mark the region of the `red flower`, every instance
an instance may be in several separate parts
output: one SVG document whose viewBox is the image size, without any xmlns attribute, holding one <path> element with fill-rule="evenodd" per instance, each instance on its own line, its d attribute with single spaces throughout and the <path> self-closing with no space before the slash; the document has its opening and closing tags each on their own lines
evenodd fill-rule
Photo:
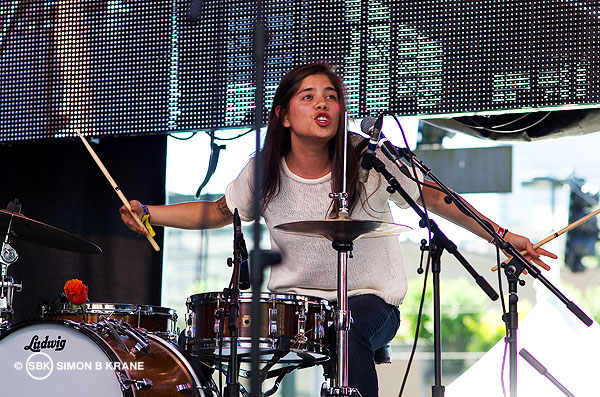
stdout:
<svg viewBox="0 0 600 397">
<path fill-rule="evenodd" d="M 72 279 L 67 281 L 64 287 L 64 291 L 67 298 L 72 304 L 77 305 L 83 305 L 87 301 L 88 295 L 88 288 L 81 280 L 77 279 Z"/>
</svg>

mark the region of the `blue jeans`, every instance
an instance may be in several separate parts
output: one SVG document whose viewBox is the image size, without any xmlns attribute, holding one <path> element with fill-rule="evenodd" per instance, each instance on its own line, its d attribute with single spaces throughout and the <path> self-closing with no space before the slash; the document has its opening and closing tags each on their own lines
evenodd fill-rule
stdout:
<svg viewBox="0 0 600 397">
<path fill-rule="evenodd" d="M 363 397 L 378 397 L 378 382 L 374 359 L 374 351 L 386 345 L 395 335 L 398 329 L 400 321 L 399 309 L 395 306 L 388 304 L 382 299 L 374 295 L 361 295 L 348 298 L 348 305 L 353 321 L 350 326 L 348 337 L 349 371 L 349 386 L 357 389 Z M 334 356 L 331 363 L 335 367 L 337 362 Z M 335 356 L 335 344 L 333 344 L 333 355 Z"/>
</svg>

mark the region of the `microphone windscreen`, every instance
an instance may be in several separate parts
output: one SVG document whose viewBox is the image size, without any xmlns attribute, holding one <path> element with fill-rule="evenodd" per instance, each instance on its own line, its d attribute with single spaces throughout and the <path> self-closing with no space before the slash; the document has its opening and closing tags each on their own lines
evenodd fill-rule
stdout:
<svg viewBox="0 0 600 397">
<path fill-rule="evenodd" d="M 362 132 L 366 134 L 370 135 L 371 131 L 373 128 L 377 120 L 377 118 L 371 117 L 365 117 L 361 122 L 360 127 Z"/>
</svg>

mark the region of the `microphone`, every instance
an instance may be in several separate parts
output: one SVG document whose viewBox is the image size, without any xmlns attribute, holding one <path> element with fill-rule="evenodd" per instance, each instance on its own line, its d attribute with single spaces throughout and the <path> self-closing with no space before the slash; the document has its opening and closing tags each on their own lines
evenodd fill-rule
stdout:
<svg viewBox="0 0 600 397">
<path fill-rule="evenodd" d="M 372 131 L 373 128 L 377 120 L 377 118 L 373 117 L 366 117 L 361 121 L 360 126 L 361 130 L 364 134 L 371 135 Z"/>
<path fill-rule="evenodd" d="M 248 262 L 248 254 L 246 245 L 241 228 L 241 221 L 237 207 L 234 211 L 233 219 L 234 233 L 234 250 L 236 255 L 239 249 L 241 257 L 239 280 L 239 290 L 246 290 L 250 288 L 250 278 Z"/>
<path fill-rule="evenodd" d="M 411 161 L 414 155 L 410 150 L 411 149 L 397 147 L 390 142 L 384 135 L 383 133 L 380 133 L 380 139 L 377 145 L 381 148 L 389 159 L 394 162 L 399 158 L 403 158 L 407 160 L 407 161 Z M 361 122 L 361 131 L 366 134 L 371 135 L 373 131 L 374 126 L 378 119 L 371 117 L 365 117 Z M 384 151 L 387 150 L 387 153 Z M 395 158 L 389 157 L 391 156 Z"/>
<path fill-rule="evenodd" d="M 379 139 L 381 132 L 383 121 L 383 112 L 377 119 L 371 118 L 365 118 L 361 123 L 361 130 L 365 133 L 370 134 L 370 139 L 368 144 L 366 153 L 363 156 L 361 163 L 361 168 L 359 171 L 359 182 L 366 183 L 368 179 L 369 173 L 372 167 L 370 156 L 374 155 Z"/>
<path fill-rule="evenodd" d="M 378 145 L 385 156 L 397 166 L 402 173 L 411 179 L 415 178 L 410 172 L 407 166 L 399 159 L 408 157 L 411 150 L 398 148 L 391 143 L 383 134 L 381 134 L 382 138 L 379 142 Z"/>
</svg>

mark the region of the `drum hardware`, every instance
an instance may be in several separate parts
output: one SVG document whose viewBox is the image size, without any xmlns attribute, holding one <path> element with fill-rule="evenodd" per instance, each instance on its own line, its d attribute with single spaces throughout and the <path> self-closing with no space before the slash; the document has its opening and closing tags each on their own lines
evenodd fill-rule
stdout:
<svg viewBox="0 0 600 397">
<path fill-rule="evenodd" d="M 274 230 L 306 236 L 319 237 L 324 237 L 332 241 L 332 246 L 338 253 L 338 261 L 337 296 L 338 308 L 335 313 L 335 325 L 337 333 L 337 339 L 336 343 L 337 353 L 336 373 L 334 377 L 334 386 L 328 389 L 325 385 L 321 395 L 328 396 L 354 396 L 359 395 L 358 390 L 348 387 L 348 343 L 347 336 L 351 323 L 351 314 L 347 307 L 348 303 L 347 288 L 347 259 L 353 248 L 353 241 L 360 238 L 373 238 L 398 234 L 411 228 L 407 226 L 379 221 L 363 221 L 341 216 L 334 219 L 293 222 L 275 226 Z M 332 194 L 332 198 L 340 199 L 340 214 L 347 213 L 345 194 Z M 317 332 L 321 334 L 325 331 L 319 327 Z"/>
<path fill-rule="evenodd" d="M 103 321 L 105 322 L 100 323 L 101 326 L 105 326 L 109 331 L 109 332 L 125 351 L 129 353 L 129 348 L 128 348 L 123 340 L 117 332 L 111 321 L 107 320 Z"/>
<path fill-rule="evenodd" d="M 122 321 L 128 324 L 133 329 L 138 329 L 150 332 L 165 339 L 174 341 L 176 339 L 175 328 L 177 317 L 176 310 L 157 306 L 115 303 L 88 302 L 84 322 L 89 324 L 101 322 L 106 319 L 111 320 Z M 67 320 L 67 319 L 81 322 L 81 312 L 72 308 L 71 302 L 62 302 L 60 296 L 51 302 L 43 301 L 40 305 L 39 313 L 41 319 Z"/>
<path fill-rule="evenodd" d="M 269 336 L 273 337 L 277 337 L 277 308 L 273 307 L 274 308 L 269 308 L 269 318 L 268 322 L 269 332 Z"/>
<path fill-rule="evenodd" d="M 89 325 L 99 332 L 105 334 L 111 334 L 117 342 L 128 354 L 130 350 L 121 336 L 124 336 L 134 341 L 135 343 L 132 349 L 132 354 L 148 354 L 150 347 L 150 342 L 147 337 L 147 331 L 133 328 L 130 324 L 122 320 L 117 320 L 105 318 L 101 315 L 98 322 Z M 81 325 L 85 325 L 85 323 L 80 323 Z"/>
<path fill-rule="evenodd" d="M 13 279 L 7 275 L 8 266 L 16 262 L 19 256 L 15 249 L 9 244 L 13 220 L 10 216 L 5 237 L 0 248 L 0 312 L 1 328 L 6 328 L 9 326 L 14 314 L 13 304 L 14 291 L 18 292 L 22 290 L 22 284 L 15 284 Z"/>
<path fill-rule="evenodd" d="M 116 373 L 120 383 L 124 386 L 125 389 L 129 388 L 133 386 L 137 391 L 145 391 L 153 389 L 153 384 L 151 380 L 144 378 L 140 380 L 130 379 L 126 378 L 122 371 L 116 371 Z"/>
<path fill-rule="evenodd" d="M 150 341 L 145 337 L 145 333 L 140 332 L 139 330 L 134 329 L 131 325 L 127 323 L 120 319 L 119 327 L 130 337 L 136 342 L 133 350 L 135 354 L 136 353 L 140 353 L 147 354 L 149 351 L 150 345 Z"/>
<path fill-rule="evenodd" d="M 302 343 L 307 341 L 308 340 L 306 336 L 305 337 L 306 317 L 307 307 L 303 307 L 296 313 L 298 316 L 298 330 L 296 338 L 295 336 L 296 342 Z"/>
<path fill-rule="evenodd" d="M 296 370 L 307 368 L 323 363 L 329 359 L 329 357 L 307 360 L 305 362 L 301 362 L 290 364 L 286 364 L 279 368 L 271 369 L 274 365 L 278 364 L 282 357 L 289 353 L 291 344 L 290 338 L 286 336 L 282 336 L 278 345 L 278 349 L 273 351 L 273 356 L 260 371 L 258 376 L 260 385 L 267 379 L 276 377 L 273 386 L 268 390 L 260 395 L 264 397 L 272 395 L 277 392 L 284 377 Z M 240 376 L 244 378 L 249 378 L 253 375 L 251 371 L 240 369 L 239 372 Z M 243 396 L 248 396 L 249 394 L 243 386 L 240 386 L 240 391 Z M 227 371 L 227 364 L 222 364 L 222 371 Z"/>
<path fill-rule="evenodd" d="M 248 260 L 248 253 L 241 229 L 241 221 L 237 207 L 235 207 L 233 217 L 234 238 L 233 241 L 233 259 L 229 258 L 227 262 L 229 266 L 233 268 L 232 276 L 229 288 L 223 291 L 225 297 L 228 304 L 227 310 L 223 314 L 228 316 L 228 327 L 230 338 L 230 352 L 228 363 L 227 383 L 224 392 L 224 396 L 234 397 L 240 394 L 239 372 L 238 341 L 239 330 L 238 326 L 239 310 L 240 276 L 242 261 Z M 218 336 L 222 342 L 223 334 L 223 324 L 220 324 Z M 222 350 L 222 343 L 220 343 L 220 353 Z M 215 316 L 217 319 L 217 312 Z"/>
<path fill-rule="evenodd" d="M 140 341 L 134 340 L 135 332 L 127 332 L 129 326 L 106 319 L 101 323 L 88 324 L 65 320 L 38 320 L 15 324 L 8 330 L 0 335 L 0 356 L 12 358 L 0 361 L 0 381 L 3 385 L 3 394 L 12 395 L 63 395 L 65 385 L 70 385 L 79 390 L 85 390 L 88 397 L 102 397 L 146 395 L 163 396 L 187 395 L 194 396 L 219 396 L 216 386 L 206 371 L 191 359 L 175 344 L 151 333 L 145 334 L 138 330 L 148 343 L 148 354 L 134 353 L 134 345 Z M 14 366 L 16 362 L 24 363 L 28 360 L 50 360 L 52 370 L 42 374 L 47 376 L 42 383 L 30 375 L 39 375 Z M 65 341 L 60 350 L 41 347 L 41 354 L 22 348 L 31 344 L 31 340 L 45 339 Z M 60 365 L 70 363 L 90 366 L 83 370 L 61 370 Z M 108 324 L 113 325 L 113 329 L 124 334 L 116 339 L 109 330 Z M 129 352 L 123 349 L 119 339 L 129 347 Z"/>
</svg>

